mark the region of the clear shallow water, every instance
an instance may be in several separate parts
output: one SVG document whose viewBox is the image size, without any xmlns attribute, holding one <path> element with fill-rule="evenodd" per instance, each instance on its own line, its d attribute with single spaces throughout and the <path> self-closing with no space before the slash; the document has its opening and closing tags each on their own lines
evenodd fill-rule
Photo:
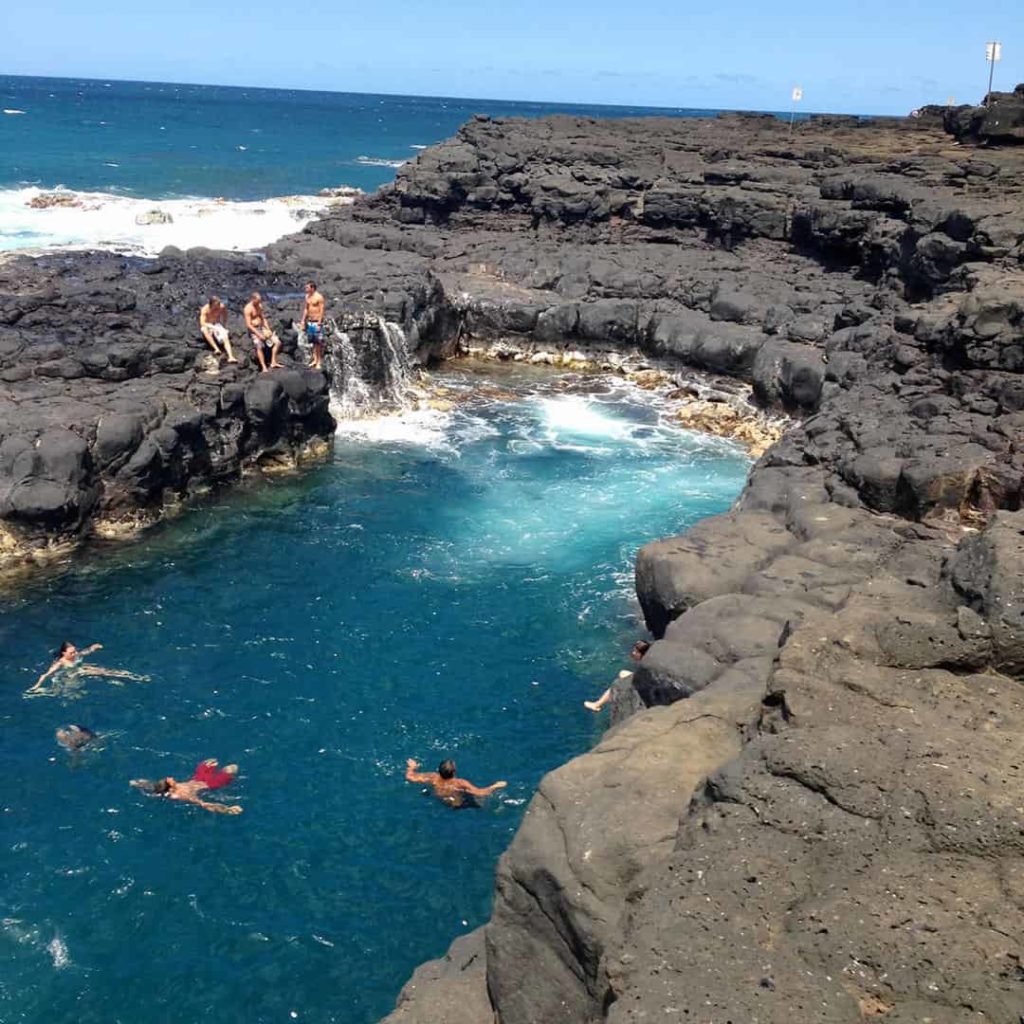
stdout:
<svg viewBox="0 0 1024 1024">
<path fill-rule="evenodd" d="M 352 186 L 371 191 L 393 179 L 396 168 L 426 146 L 448 138 L 472 115 L 537 117 L 560 112 L 596 117 L 659 115 L 690 117 L 713 115 L 709 110 L 502 102 L 492 100 L 391 96 L 213 86 L 0 76 L 0 250 L 76 245 L 133 244 L 155 252 L 166 244 L 237 248 L 263 245 L 299 227 L 269 198 L 296 195 L 309 196 L 326 187 Z M 135 217 L 157 201 L 199 197 L 255 202 L 261 206 L 218 211 L 215 226 L 201 207 L 162 207 L 174 216 L 174 224 L 133 232 Z M 25 206 L 39 191 L 58 187 L 84 193 L 84 209 L 35 210 Z"/>
<path fill-rule="evenodd" d="M 637 545 L 728 507 L 744 482 L 748 462 L 732 445 L 663 427 L 648 395 L 616 385 L 599 395 L 563 394 L 548 377 L 525 379 L 534 393 L 517 401 L 479 400 L 388 426 L 362 425 L 340 435 L 331 463 L 300 479 L 279 480 L 190 513 L 139 544 L 102 557 L 7 601 L 0 617 L 0 750 L 0 1021 L 308 1021 L 362 1024 L 387 1012 L 411 968 L 487 917 L 494 867 L 542 773 L 591 745 L 601 722 L 580 706 L 612 679 L 638 630 L 632 600 L 632 561 Z M 207 755 L 241 764 L 241 777 L 228 793 L 246 808 L 236 819 L 146 798 L 126 785 L 132 777 L 185 776 Z M 92 661 L 149 674 L 153 680 L 116 687 L 96 679 L 64 697 L 22 697 L 62 638 L 106 644 Z M 476 783 L 508 779 L 507 793 L 483 811 L 451 812 L 401 779 L 407 755 L 431 768 L 446 754 Z M 74 720 L 106 734 L 100 748 L 73 759 L 55 746 L 53 728 Z M 478 381 L 455 373 L 448 382 L 463 392 Z"/>
</svg>

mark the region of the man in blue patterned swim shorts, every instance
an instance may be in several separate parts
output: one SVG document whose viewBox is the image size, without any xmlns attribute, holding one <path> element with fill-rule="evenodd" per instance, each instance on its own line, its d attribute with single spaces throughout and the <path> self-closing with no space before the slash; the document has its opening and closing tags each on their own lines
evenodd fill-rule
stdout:
<svg viewBox="0 0 1024 1024">
<path fill-rule="evenodd" d="M 323 335 L 323 324 L 325 313 L 325 299 L 319 292 L 314 282 L 308 281 L 305 286 L 305 301 L 302 319 L 300 326 L 312 348 L 312 357 L 309 366 L 315 369 L 321 369 L 321 364 L 324 340 Z"/>
</svg>

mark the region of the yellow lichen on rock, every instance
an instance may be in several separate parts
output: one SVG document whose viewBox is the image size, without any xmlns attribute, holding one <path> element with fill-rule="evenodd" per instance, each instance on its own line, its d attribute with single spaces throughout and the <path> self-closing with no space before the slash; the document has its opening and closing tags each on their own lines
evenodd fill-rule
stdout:
<svg viewBox="0 0 1024 1024">
<path fill-rule="evenodd" d="M 694 399 L 687 402 L 676 411 L 675 415 L 679 422 L 688 428 L 719 436 L 735 439 L 747 446 L 752 456 L 758 457 L 779 440 L 783 431 L 782 423 L 771 420 L 752 409 L 748 410 L 726 402 L 713 402 L 701 399 Z"/>
</svg>

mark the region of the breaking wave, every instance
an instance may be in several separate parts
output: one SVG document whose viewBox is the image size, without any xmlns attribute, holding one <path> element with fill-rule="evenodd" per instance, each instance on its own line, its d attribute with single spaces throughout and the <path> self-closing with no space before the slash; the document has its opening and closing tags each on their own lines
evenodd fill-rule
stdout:
<svg viewBox="0 0 1024 1024">
<path fill-rule="evenodd" d="M 149 200 L 102 192 L 78 192 L 61 188 L 46 190 L 35 187 L 0 189 L 0 251 L 96 248 L 152 256 L 169 244 L 184 249 L 198 246 L 243 251 L 259 248 L 300 229 L 333 205 L 352 202 L 351 196 L 286 196 L 257 201 L 233 201 L 198 198 Z"/>
</svg>

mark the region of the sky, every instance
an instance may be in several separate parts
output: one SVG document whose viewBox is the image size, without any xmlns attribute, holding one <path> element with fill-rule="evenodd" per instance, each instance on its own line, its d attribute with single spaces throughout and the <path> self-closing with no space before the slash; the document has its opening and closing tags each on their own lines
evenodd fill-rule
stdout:
<svg viewBox="0 0 1024 1024">
<path fill-rule="evenodd" d="M 176 0 L 172 2 L 35 0 L 31 3 L 4 3 L 0 36 L 0 73 L 103 78 L 498 99 L 682 107 L 788 110 L 793 86 L 803 87 L 802 110 L 899 115 L 927 102 L 978 102 L 987 88 L 986 40 L 1003 42 L 1003 60 L 996 68 L 996 88 L 1008 89 L 1024 79 L 1024 4 L 1019 0 L 990 0 L 980 8 L 966 8 L 961 0 L 791 0 L 782 4 L 751 0 L 616 0 L 364 0 L 360 5 L 344 0 L 288 7 L 275 0 Z"/>
</svg>

